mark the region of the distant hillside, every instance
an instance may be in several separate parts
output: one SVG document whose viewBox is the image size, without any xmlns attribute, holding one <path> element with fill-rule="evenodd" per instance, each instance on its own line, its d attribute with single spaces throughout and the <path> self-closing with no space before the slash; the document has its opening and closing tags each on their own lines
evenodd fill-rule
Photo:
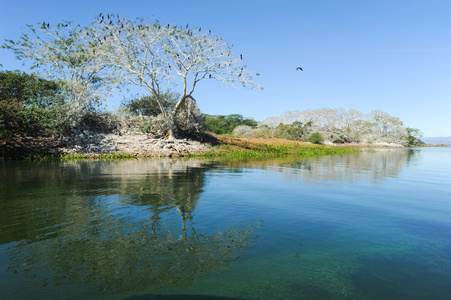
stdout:
<svg viewBox="0 0 451 300">
<path fill-rule="evenodd" d="M 427 137 L 423 138 L 420 138 L 421 140 L 427 144 L 436 145 L 444 144 L 446 145 L 450 145 L 451 147 L 451 137 Z"/>
</svg>

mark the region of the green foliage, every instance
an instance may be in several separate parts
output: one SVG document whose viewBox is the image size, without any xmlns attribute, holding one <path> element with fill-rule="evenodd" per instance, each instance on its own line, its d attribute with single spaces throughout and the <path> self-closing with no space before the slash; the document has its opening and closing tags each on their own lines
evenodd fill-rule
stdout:
<svg viewBox="0 0 451 300">
<path fill-rule="evenodd" d="M 239 145 L 223 144 L 216 147 L 217 151 L 198 154 L 190 154 L 190 156 L 231 158 L 239 159 L 258 158 L 267 158 L 284 157 L 292 155 L 303 157 L 313 157 L 326 155 L 349 154 L 359 152 L 359 150 L 355 148 L 341 147 L 310 146 L 295 144 L 269 144 L 261 143 L 263 144 L 250 143 Z"/>
<path fill-rule="evenodd" d="M 5 136 L 10 136 L 17 132 L 24 131 L 30 133 L 34 133 L 54 131 L 58 127 L 65 121 L 62 97 L 59 83 L 40 78 L 33 74 L 20 73 L 19 71 L 0 71 L 0 137 Z"/>
<path fill-rule="evenodd" d="M 244 118 L 241 114 L 221 115 L 210 115 L 204 114 L 203 117 L 205 126 L 205 130 L 211 132 L 218 134 L 225 134 L 232 133 L 233 129 L 240 125 L 245 125 L 253 127 L 257 127 L 257 123 L 254 119 Z"/>
<path fill-rule="evenodd" d="M 422 134 L 419 129 L 411 128 L 406 128 L 408 135 L 406 138 L 407 144 L 410 146 L 414 146 L 425 145 L 423 144 L 425 143 L 418 138 L 422 136 Z"/>
<path fill-rule="evenodd" d="M 304 124 L 301 122 L 294 122 L 291 124 L 285 124 L 287 125 L 280 123 L 276 128 L 275 135 L 277 138 L 281 138 L 290 140 L 294 140 L 298 141 L 305 140 L 306 135 L 308 132 L 312 124 L 311 122 L 306 122 L 308 123 Z"/>
<path fill-rule="evenodd" d="M 156 116 L 162 113 L 161 109 L 154 95 L 150 96 L 145 96 L 126 101 L 120 105 L 127 108 L 135 115 Z M 164 110 L 168 111 L 174 109 L 177 102 L 180 97 L 180 94 L 169 92 L 164 93 L 160 94 L 160 102 L 162 105 Z"/>
<path fill-rule="evenodd" d="M 313 133 L 308 137 L 307 141 L 316 144 L 323 144 L 324 140 L 323 136 L 320 133 L 316 132 L 314 133 Z"/>
<path fill-rule="evenodd" d="M 28 74 L 24 72 L 20 73 L 19 71 L 0 71 L 0 101 L 7 101 L 21 103 L 24 105 L 36 105 L 40 107 L 47 107 L 51 105 L 54 98 L 60 91 L 60 85 L 56 82 L 40 78 L 34 74 Z"/>
</svg>

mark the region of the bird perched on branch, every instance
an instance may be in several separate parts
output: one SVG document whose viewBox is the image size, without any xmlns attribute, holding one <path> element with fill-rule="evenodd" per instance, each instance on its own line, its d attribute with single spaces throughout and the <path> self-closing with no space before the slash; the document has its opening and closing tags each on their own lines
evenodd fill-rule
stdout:
<svg viewBox="0 0 451 300">
<path fill-rule="evenodd" d="M 303 71 L 302 67 L 297 67 L 296 70 L 298 71 L 299 70 Z"/>
</svg>

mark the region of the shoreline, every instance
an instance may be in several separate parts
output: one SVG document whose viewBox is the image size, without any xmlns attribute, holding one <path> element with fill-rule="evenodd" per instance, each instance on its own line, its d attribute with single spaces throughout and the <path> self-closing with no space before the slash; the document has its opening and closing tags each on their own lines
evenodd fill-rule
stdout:
<svg viewBox="0 0 451 300">
<path fill-rule="evenodd" d="M 404 147 L 403 145 L 386 143 L 360 144 L 340 144 L 326 143 L 320 146 L 306 142 L 301 142 L 288 140 L 242 137 L 226 137 L 208 133 L 205 136 L 207 141 L 199 141 L 187 138 L 172 140 L 167 140 L 160 136 L 144 133 L 135 128 L 126 128 L 128 129 L 117 130 L 113 133 L 98 133 L 85 130 L 74 130 L 66 136 L 41 136 L 37 137 L 27 136 L 15 136 L 11 138 L 0 140 L 0 160 L 67 159 L 119 159 L 145 157 L 176 157 L 199 156 L 211 157 L 242 153 L 237 156 L 264 156 L 266 151 L 269 156 L 273 155 L 290 154 L 303 154 L 298 150 L 293 150 L 293 147 L 302 147 L 345 148 L 388 147 Z M 283 150 L 278 149 L 282 144 Z M 326 156 L 328 151 L 323 151 Z M 262 144 L 267 148 L 261 148 Z M 215 147 L 212 145 L 220 145 Z"/>
</svg>

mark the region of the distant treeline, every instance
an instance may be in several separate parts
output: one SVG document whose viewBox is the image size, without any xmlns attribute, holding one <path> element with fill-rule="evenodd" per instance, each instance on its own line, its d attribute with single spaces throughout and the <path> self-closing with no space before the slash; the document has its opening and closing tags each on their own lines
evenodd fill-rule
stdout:
<svg viewBox="0 0 451 300">
<path fill-rule="evenodd" d="M 367 144 L 380 143 L 388 143 L 404 145 L 418 145 L 423 143 L 419 138 L 423 134 L 417 129 L 406 127 L 402 121 L 398 118 L 379 110 L 375 110 L 368 114 L 363 114 L 355 110 L 333 109 L 323 108 L 323 109 L 300 111 L 289 111 L 278 117 L 271 117 L 264 120 L 258 127 L 254 129 L 242 126 L 235 129 L 235 133 L 243 135 L 253 135 L 271 137 L 277 137 L 302 141 L 311 141 L 313 133 L 315 142 L 328 141 L 334 143 L 363 143 Z"/>
</svg>

